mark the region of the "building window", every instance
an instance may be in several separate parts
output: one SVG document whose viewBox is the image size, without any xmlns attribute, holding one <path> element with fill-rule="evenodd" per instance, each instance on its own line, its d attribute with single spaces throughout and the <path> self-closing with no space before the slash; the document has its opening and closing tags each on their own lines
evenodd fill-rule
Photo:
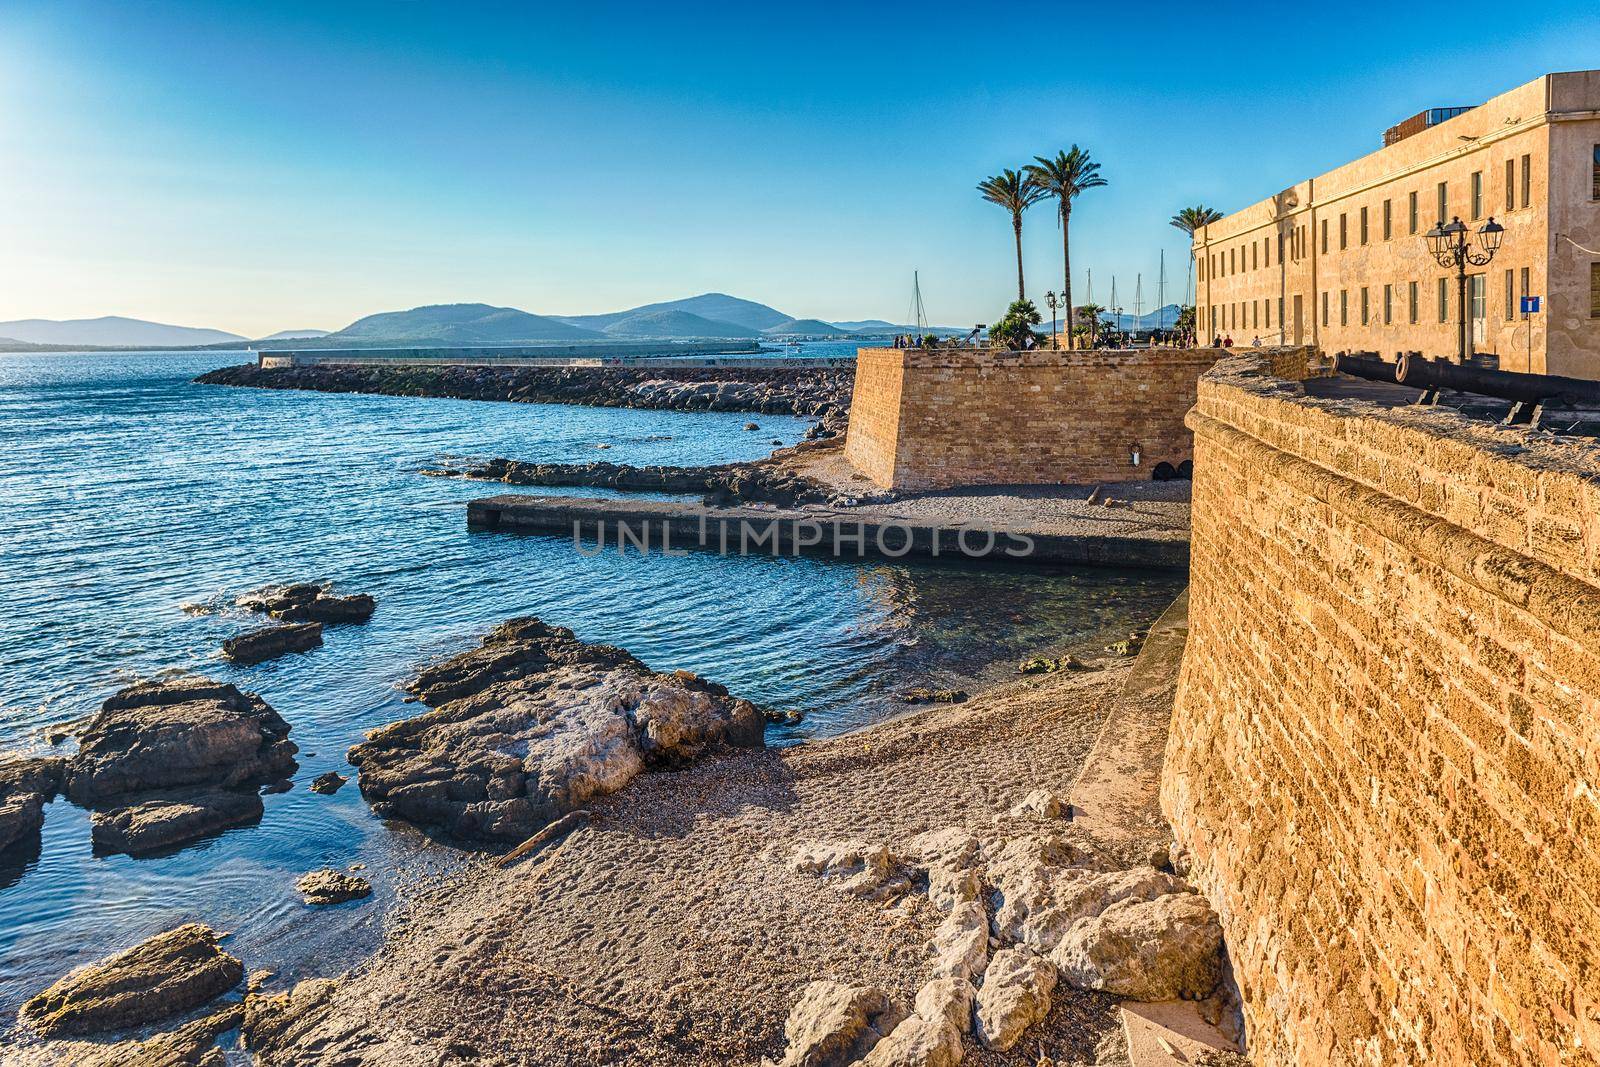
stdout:
<svg viewBox="0 0 1600 1067">
<path fill-rule="evenodd" d="M 1516 172 L 1514 159 L 1507 159 L 1505 170 L 1505 210 L 1509 212 L 1515 209 Z"/>
<path fill-rule="evenodd" d="M 1383 238 L 1386 242 L 1392 238 L 1392 201 L 1387 199 L 1383 203 Z"/>
<path fill-rule="evenodd" d="M 1251 308 L 1251 317 L 1252 329 L 1259 328 L 1260 324 L 1259 315 L 1259 302 L 1253 299 L 1250 306 Z"/>
<path fill-rule="evenodd" d="M 1419 287 L 1417 281 L 1410 281 L 1408 288 L 1408 320 L 1410 324 L 1417 324 L 1419 315 Z"/>
<path fill-rule="evenodd" d="M 1591 305 L 1590 318 L 1600 319 L 1600 262 L 1591 263 L 1590 289 L 1590 297 Z"/>
<path fill-rule="evenodd" d="M 1360 306 L 1361 324 L 1364 326 L 1368 325 L 1370 320 L 1369 307 L 1369 291 L 1367 287 L 1361 287 L 1360 292 Z"/>
<path fill-rule="evenodd" d="M 1229 274 L 1235 274 L 1238 272 L 1238 261 L 1237 248 L 1229 249 Z"/>
<path fill-rule="evenodd" d="M 1252 239 L 1251 250 L 1251 270 L 1259 269 L 1259 248 Z"/>
<path fill-rule="evenodd" d="M 1437 294 L 1438 322 L 1444 323 L 1449 321 L 1448 293 L 1448 278 L 1441 278 L 1438 281 Z"/>
<path fill-rule="evenodd" d="M 1470 181 L 1470 203 L 1471 219 L 1475 220 L 1483 217 L 1483 171 L 1476 171 L 1471 174 Z"/>
<path fill-rule="evenodd" d="M 1531 155 L 1526 154 L 1521 157 L 1521 208 L 1529 207 L 1531 196 Z"/>
<path fill-rule="evenodd" d="M 1385 325 L 1391 325 L 1393 322 L 1393 288 L 1392 284 L 1385 284 L 1383 292 L 1383 321 Z"/>
<path fill-rule="evenodd" d="M 1341 326 L 1347 326 L 1349 319 L 1349 309 L 1348 290 L 1341 290 L 1340 295 L 1340 316 Z"/>
<path fill-rule="evenodd" d="M 1346 213 L 1341 213 L 1339 217 L 1339 246 L 1342 251 L 1348 247 L 1348 219 Z"/>
<path fill-rule="evenodd" d="M 1321 222 L 1321 233 L 1320 237 L 1321 253 L 1327 256 L 1329 249 L 1328 220 L 1324 219 Z"/>
<path fill-rule="evenodd" d="M 1527 267 L 1523 267 L 1520 273 L 1520 296 L 1524 298 L 1530 295 L 1530 269 Z"/>
<path fill-rule="evenodd" d="M 1278 317 L 1280 334 L 1284 325 L 1284 297 L 1278 297 Z M 1270 317 L 1269 319 L 1269 327 L 1270 325 Z"/>
<path fill-rule="evenodd" d="M 1600 144 L 1595 144 L 1593 150 L 1592 179 L 1592 197 L 1597 200 L 1600 200 Z"/>
<path fill-rule="evenodd" d="M 1515 274 L 1514 269 L 1507 268 L 1504 273 L 1505 281 L 1505 319 L 1510 322 L 1515 318 L 1517 306 L 1515 292 Z"/>
<path fill-rule="evenodd" d="M 1368 208 L 1363 206 L 1360 210 L 1360 221 L 1359 240 L 1361 245 L 1366 245 L 1368 242 Z"/>
<path fill-rule="evenodd" d="M 1322 326 L 1327 328 L 1330 324 L 1330 301 L 1328 291 L 1322 292 L 1321 311 Z"/>
<path fill-rule="evenodd" d="M 1449 220 L 1448 209 L 1448 182 L 1440 182 L 1437 186 L 1437 202 L 1438 222 L 1443 223 Z"/>
</svg>

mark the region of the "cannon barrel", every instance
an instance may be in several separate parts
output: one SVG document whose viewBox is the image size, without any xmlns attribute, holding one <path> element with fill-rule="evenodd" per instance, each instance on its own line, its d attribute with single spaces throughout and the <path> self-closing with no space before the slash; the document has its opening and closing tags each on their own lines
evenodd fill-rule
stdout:
<svg viewBox="0 0 1600 1067">
<path fill-rule="evenodd" d="M 1414 353 L 1402 354 L 1394 367 L 1394 378 L 1399 384 L 1418 389 L 1448 389 L 1526 403 L 1545 403 L 1556 399 L 1586 405 L 1600 404 L 1600 382 L 1559 376 L 1503 371 L 1425 359 Z"/>
<path fill-rule="evenodd" d="M 1392 384 L 1396 382 L 1396 365 L 1383 360 L 1374 353 L 1338 353 L 1335 357 L 1335 369 L 1340 372 L 1373 381 Z"/>
</svg>

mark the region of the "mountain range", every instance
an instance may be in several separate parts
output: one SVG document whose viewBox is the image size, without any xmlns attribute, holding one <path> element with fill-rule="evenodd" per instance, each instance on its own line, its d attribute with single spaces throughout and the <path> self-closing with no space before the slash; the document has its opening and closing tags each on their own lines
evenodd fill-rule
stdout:
<svg viewBox="0 0 1600 1067">
<path fill-rule="evenodd" d="M 437 344 L 448 345 L 627 340 L 841 338 L 912 332 L 915 328 L 878 319 L 832 323 L 814 318 L 797 318 L 768 305 L 719 293 L 709 293 L 683 299 L 649 304 L 610 313 L 578 315 L 540 315 L 518 309 L 477 303 L 434 305 L 368 315 L 337 331 L 285 330 L 252 340 L 224 331 L 168 325 L 120 317 L 56 321 L 40 319 L 0 322 L 0 347 L 239 347 L 246 343 L 299 341 L 310 347 Z M 930 327 L 930 332 L 961 333 L 949 327 Z"/>
</svg>

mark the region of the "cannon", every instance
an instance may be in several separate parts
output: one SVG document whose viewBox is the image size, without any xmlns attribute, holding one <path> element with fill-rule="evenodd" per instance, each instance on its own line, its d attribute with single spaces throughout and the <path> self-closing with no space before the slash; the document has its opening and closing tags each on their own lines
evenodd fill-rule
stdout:
<svg viewBox="0 0 1600 1067">
<path fill-rule="evenodd" d="M 1381 359 L 1375 352 L 1341 353 L 1335 355 L 1335 367 L 1338 372 L 1373 381 L 1391 384 L 1396 383 L 1396 365 Z"/>
<path fill-rule="evenodd" d="M 1441 389 L 1475 394 L 1513 402 L 1505 423 L 1537 425 L 1546 407 L 1600 407 L 1600 382 L 1561 376 L 1506 371 L 1425 358 L 1418 352 L 1400 353 L 1393 365 L 1376 357 L 1375 353 L 1338 354 L 1334 363 L 1338 371 L 1374 381 L 1391 382 L 1421 391 L 1420 404 L 1435 404 Z"/>
</svg>

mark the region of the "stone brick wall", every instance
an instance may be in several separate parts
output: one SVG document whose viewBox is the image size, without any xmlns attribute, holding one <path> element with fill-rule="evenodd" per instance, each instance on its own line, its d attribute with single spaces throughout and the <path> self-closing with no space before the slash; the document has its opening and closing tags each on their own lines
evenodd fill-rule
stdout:
<svg viewBox="0 0 1600 1067">
<path fill-rule="evenodd" d="M 1163 805 L 1178 837 L 1194 852 L 1197 880 L 1221 913 L 1243 999 L 1255 1064 L 1555 1065 L 1600 1063 L 1600 538 L 1600 447 L 1468 423 L 1447 412 L 1308 398 L 1298 383 L 1273 377 L 1267 362 L 1247 356 L 1226 360 L 1204 378 L 1190 422 L 1196 436 L 1190 627 L 1163 779 Z"/>
<path fill-rule="evenodd" d="M 1012 352 L 981 349 L 860 349 L 845 453 L 854 466 L 880 485 L 914 491 L 972 485 L 1086 483 L 1146 479 L 1157 462 L 1178 463 L 1191 457 L 1192 436 L 1182 420 L 1195 399 L 1198 377 L 1222 355 L 1219 350 L 1053 351 Z M 1133 467 L 1129 451 L 1138 446 L 1141 464 Z"/>
</svg>

